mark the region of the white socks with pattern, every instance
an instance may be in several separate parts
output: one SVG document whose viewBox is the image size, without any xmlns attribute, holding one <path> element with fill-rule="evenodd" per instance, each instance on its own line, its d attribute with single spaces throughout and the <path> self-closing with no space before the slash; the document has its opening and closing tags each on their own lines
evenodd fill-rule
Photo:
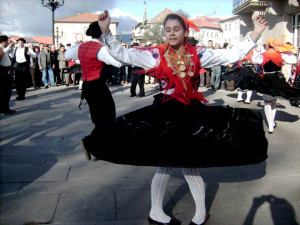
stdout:
<svg viewBox="0 0 300 225">
<path fill-rule="evenodd" d="M 163 212 L 163 201 L 169 178 L 173 168 L 165 167 L 158 167 L 156 172 L 153 178 L 151 188 L 151 206 L 150 217 L 154 220 L 159 222 L 166 223 L 170 222 L 171 218 Z M 205 186 L 203 180 L 200 175 L 199 170 L 195 168 L 183 168 L 183 173 L 186 180 L 188 184 L 196 206 L 196 212 L 194 218 L 191 220 L 196 224 L 200 224 L 204 222 L 206 214 L 205 203 Z"/>
<path fill-rule="evenodd" d="M 151 188 L 151 204 L 150 217 L 157 222 L 166 223 L 170 222 L 171 218 L 163 212 L 163 201 L 169 178 L 173 168 L 165 167 L 158 167 L 152 181 Z"/>
</svg>

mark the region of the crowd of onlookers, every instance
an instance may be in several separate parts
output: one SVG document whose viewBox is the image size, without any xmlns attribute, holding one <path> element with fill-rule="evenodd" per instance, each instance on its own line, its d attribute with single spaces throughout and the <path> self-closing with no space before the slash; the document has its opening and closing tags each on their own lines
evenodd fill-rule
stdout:
<svg viewBox="0 0 300 225">
<path fill-rule="evenodd" d="M 15 113 L 8 106 L 7 100 L 11 95 L 11 91 L 8 87 L 16 88 L 17 95 L 16 100 L 25 100 L 26 88 L 32 87 L 35 89 L 52 87 L 66 85 L 78 85 L 81 90 L 81 70 L 71 70 L 75 65 L 79 65 L 79 61 L 70 60 L 66 60 L 65 56 L 65 52 L 72 44 L 65 45 L 60 44 L 57 50 L 55 45 L 41 43 L 35 46 L 31 43 L 26 43 L 26 39 L 20 38 L 16 43 L 3 34 L 0 38 L 0 53 L 1 59 L 0 63 L 1 77 L 0 83 L 1 87 L 1 100 L 1 104 L 0 113 Z M 107 84 L 114 85 L 131 84 L 130 93 L 130 97 L 145 97 L 144 84 L 155 83 L 154 77 L 150 77 L 145 74 L 136 75 L 136 71 L 143 69 L 131 66 L 123 66 L 120 68 L 110 66 L 111 76 L 107 76 Z M 221 81 L 221 75 L 238 67 L 242 66 L 242 61 L 235 64 L 200 69 L 199 88 L 205 87 L 212 91 L 216 91 L 221 88 L 227 90 L 232 91 L 236 89 L 235 81 Z M 291 65 L 284 65 L 283 70 L 288 83 L 290 80 L 294 69 L 296 68 Z M 213 40 L 209 40 L 206 47 L 214 49 L 229 48 L 228 43 L 224 43 L 222 47 L 217 43 L 213 44 Z M 142 48 L 154 47 L 158 44 L 148 41 Z M 139 47 L 139 43 L 133 43 L 129 46 L 123 42 L 120 44 L 125 47 Z M 188 40 L 190 44 L 195 45 L 199 42 L 192 38 Z M 264 47 L 262 46 L 253 50 L 263 52 Z M 239 89 L 238 101 L 241 101 L 242 92 Z M 139 94 L 136 93 L 137 84 L 139 87 Z M 246 102 L 250 103 L 249 97 Z M 8 74 L 11 76 L 4 76 Z"/>
</svg>

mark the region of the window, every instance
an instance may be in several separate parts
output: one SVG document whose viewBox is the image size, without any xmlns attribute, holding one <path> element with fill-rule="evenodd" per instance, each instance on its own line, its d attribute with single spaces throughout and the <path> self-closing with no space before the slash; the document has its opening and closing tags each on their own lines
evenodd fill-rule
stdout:
<svg viewBox="0 0 300 225">
<path fill-rule="evenodd" d="M 294 48 L 299 49 L 300 45 L 300 14 L 295 14 L 297 15 L 293 15 L 293 42 L 292 44 L 296 47 Z"/>
</svg>

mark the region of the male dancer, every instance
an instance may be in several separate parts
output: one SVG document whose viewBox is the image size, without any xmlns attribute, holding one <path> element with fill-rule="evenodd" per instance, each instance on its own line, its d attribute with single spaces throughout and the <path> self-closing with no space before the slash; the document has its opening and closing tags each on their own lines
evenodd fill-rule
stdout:
<svg viewBox="0 0 300 225">
<path fill-rule="evenodd" d="M 81 98 L 87 101 L 90 111 L 92 122 L 94 123 L 95 127 L 91 134 L 82 139 L 81 144 L 87 160 L 91 160 L 91 155 L 92 155 L 99 159 L 99 153 L 96 151 L 100 139 L 103 140 L 109 133 L 114 124 L 116 115 L 114 101 L 111 95 L 111 93 L 105 82 L 106 69 L 105 68 L 106 64 L 115 66 L 119 68 L 122 64 L 111 57 L 108 53 L 105 46 L 101 44 L 101 31 L 97 21 L 95 21 L 89 25 L 86 35 L 92 37 L 92 40 L 85 43 L 77 42 L 66 51 L 65 55 L 66 59 L 74 60 L 79 59 L 82 70 L 83 84 Z"/>
</svg>

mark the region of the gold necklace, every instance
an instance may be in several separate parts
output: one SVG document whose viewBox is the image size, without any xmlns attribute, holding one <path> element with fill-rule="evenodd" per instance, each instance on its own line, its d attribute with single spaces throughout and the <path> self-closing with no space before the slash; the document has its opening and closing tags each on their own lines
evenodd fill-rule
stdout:
<svg viewBox="0 0 300 225">
<path fill-rule="evenodd" d="M 187 49 L 187 45 L 185 45 L 182 50 L 176 51 L 177 50 L 167 48 L 167 49 L 164 55 L 169 67 L 173 70 L 173 74 L 174 76 L 178 75 L 183 84 L 184 89 L 187 91 L 187 87 L 186 83 L 188 82 L 190 78 L 194 76 L 195 72 L 195 67 L 193 62 L 190 58 L 194 55 L 188 53 Z"/>
<path fill-rule="evenodd" d="M 166 53 L 165 51 L 164 57 L 165 57 L 169 67 L 173 70 L 173 75 L 179 75 L 179 77 L 183 79 L 184 78 L 185 78 L 187 74 L 189 77 L 193 77 L 195 73 L 196 72 L 191 69 L 195 70 L 194 64 L 190 57 L 194 55 L 192 55 L 188 53 L 187 49 L 187 45 L 186 44 L 183 48 L 177 51 L 176 50 L 167 48 Z"/>
</svg>

